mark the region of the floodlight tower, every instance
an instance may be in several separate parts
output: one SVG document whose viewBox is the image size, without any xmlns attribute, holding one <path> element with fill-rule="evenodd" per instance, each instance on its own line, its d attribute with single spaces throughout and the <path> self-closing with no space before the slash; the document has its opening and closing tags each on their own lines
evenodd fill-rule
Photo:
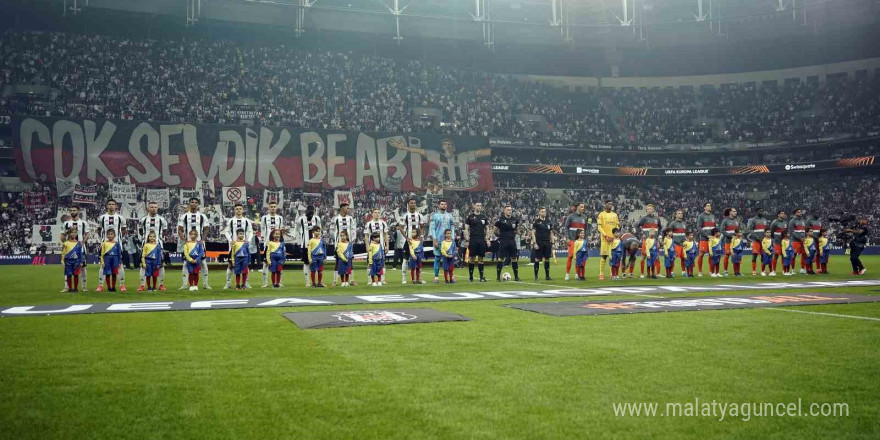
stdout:
<svg viewBox="0 0 880 440">
<path fill-rule="evenodd" d="M 318 0 L 299 0 L 299 6 L 297 9 L 297 13 L 295 25 L 295 36 L 298 37 L 305 32 L 305 21 L 306 11 L 317 3 Z"/>
<path fill-rule="evenodd" d="M 570 33 L 570 14 L 568 0 L 551 0 L 551 7 L 552 17 L 550 22 L 551 26 L 559 27 L 560 33 L 562 36 L 564 42 L 571 44 L 573 40 Z"/>
<path fill-rule="evenodd" d="M 78 0 L 74 0 L 70 3 L 70 7 L 68 7 L 68 0 L 62 0 L 63 8 L 63 16 L 67 16 L 68 11 L 71 11 L 73 15 L 77 15 L 78 13 L 82 11 L 82 7 L 88 6 L 88 0 L 84 0 L 80 1 Z"/>
<path fill-rule="evenodd" d="M 481 23 L 483 36 L 484 45 L 490 50 L 494 50 L 494 25 L 491 21 L 489 0 L 475 0 L 475 13 L 470 15 L 475 22 Z"/>
<path fill-rule="evenodd" d="M 187 0 L 186 7 L 186 26 L 192 26 L 196 24 L 201 16 L 201 0 Z"/>
</svg>

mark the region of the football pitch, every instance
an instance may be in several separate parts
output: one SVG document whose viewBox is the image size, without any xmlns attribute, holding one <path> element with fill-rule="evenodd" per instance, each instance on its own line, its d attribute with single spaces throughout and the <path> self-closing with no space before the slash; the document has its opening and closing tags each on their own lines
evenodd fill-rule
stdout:
<svg viewBox="0 0 880 440">
<path fill-rule="evenodd" d="M 512 303 L 620 300 L 643 301 L 654 297 L 719 296 L 719 292 L 624 294 L 590 297 L 511 299 L 380 304 L 0 318 L 0 438 L 19 439 L 164 439 L 397 438 L 401 439 L 514 438 L 756 438 L 880 438 L 880 304 L 872 303 L 682 312 L 556 317 L 504 307 Z M 0 266 L 0 307 L 78 303 L 131 302 L 295 296 L 478 292 L 503 290 L 625 286 L 747 284 L 771 281 L 749 273 L 742 278 L 596 281 L 598 259 L 590 259 L 586 282 L 564 281 L 564 260 L 552 266 L 553 281 L 533 280 L 532 266 L 520 264 L 523 283 L 495 283 L 494 266 L 487 265 L 488 283 L 467 283 L 467 269 L 456 270 L 459 285 L 400 285 L 400 272 L 389 270 L 387 287 L 364 287 L 365 269 L 358 267 L 354 278 L 363 285 L 350 288 L 304 289 L 300 270 L 284 271 L 284 290 L 222 291 L 224 273 L 211 272 L 213 291 L 181 292 L 179 267 L 168 270 L 168 292 L 135 293 L 137 272 L 128 272 L 128 293 L 95 293 L 96 266 L 89 267 L 90 292 L 62 294 L 61 266 Z M 281 315 L 289 311 L 376 310 L 411 307 L 451 311 L 472 321 L 302 330 Z M 776 277 L 775 282 L 832 281 L 880 278 L 880 257 L 862 257 L 869 272 L 860 278 L 850 276 L 848 257 L 833 256 L 829 275 Z M 811 293 L 879 295 L 880 286 L 730 291 L 723 296 Z"/>
</svg>

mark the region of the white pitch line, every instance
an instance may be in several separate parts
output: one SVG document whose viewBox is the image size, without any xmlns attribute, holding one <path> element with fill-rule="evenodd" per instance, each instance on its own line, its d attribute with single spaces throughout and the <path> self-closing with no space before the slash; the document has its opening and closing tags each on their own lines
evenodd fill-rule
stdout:
<svg viewBox="0 0 880 440">
<path fill-rule="evenodd" d="M 838 314 L 834 313 L 820 312 L 815 312 L 798 310 L 777 308 L 763 308 L 766 310 L 770 310 L 787 312 L 827 316 L 847 318 L 875 321 L 880 321 L 880 318 L 852 315 Z"/>
<path fill-rule="evenodd" d="M 563 289 L 578 289 L 578 287 L 576 286 L 565 286 L 548 284 L 536 283 L 532 282 L 520 281 L 519 283 L 532 285 L 545 286 L 558 288 Z"/>
<path fill-rule="evenodd" d="M 641 294 L 633 294 L 633 295 L 642 297 L 655 298 L 663 298 L 665 297 L 657 295 Z"/>
</svg>

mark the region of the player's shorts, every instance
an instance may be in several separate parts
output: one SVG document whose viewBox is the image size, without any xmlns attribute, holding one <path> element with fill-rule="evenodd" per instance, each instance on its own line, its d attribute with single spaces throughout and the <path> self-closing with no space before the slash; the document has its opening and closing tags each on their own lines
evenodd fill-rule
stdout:
<svg viewBox="0 0 880 440">
<path fill-rule="evenodd" d="M 675 253 L 675 257 L 681 259 L 685 257 L 684 253 L 683 246 L 679 244 L 675 244 L 674 247 Z"/>
<path fill-rule="evenodd" d="M 755 255 L 760 255 L 762 252 L 762 243 L 760 242 L 752 242 L 751 245 L 752 254 Z"/>
<path fill-rule="evenodd" d="M 600 256 L 610 256 L 611 252 L 612 243 L 606 241 L 605 237 L 600 237 Z"/>
<path fill-rule="evenodd" d="M 534 253 L 534 258 L 537 260 L 549 260 L 552 256 L 552 245 L 549 241 L 547 242 L 537 242 L 538 249 L 533 249 Z"/>
<path fill-rule="evenodd" d="M 243 258 L 234 262 L 233 268 L 236 275 L 240 275 L 244 273 L 248 273 L 248 268 L 249 260 Z"/>
<path fill-rule="evenodd" d="M 792 241 L 791 243 L 794 250 L 795 254 L 801 254 L 801 255 L 805 254 L 805 252 L 803 242 Z"/>
<path fill-rule="evenodd" d="M 727 255 L 731 255 L 731 243 L 724 243 L 724 254 Z"/>
<path fill-rule="evenodd" d="M 162 265 L 162 260 L 160 259 L 158 260 L 147 260 L 144 266 L 144 270 L 145 276 L 158 276 L 158 273 Z"/>
<path fill-rule="evenodd" d="M 774 243 L 773 246 L 773 255 L 778 255 L 778 256 L 782 255 L 782 248 L 781 243 Z"/>
<path fill-rule="evenodd" d="M 501 260 L 505 260 L 509 259 L 516 260 L 518 259 L 518 251 L 515 240 L 501 240 L 499 243 L 497 259 Z"/>
<path fill-rule="evenodd" d="M 709 247 L 708 240 L 700 240 L 699 243 L 699 252 L 706 254 L 709 252 Z"/>
<path fill-rule="evenodd" d="M 485 237 L 472 237 L 468 244 L 468 250 L 470 258 L 484 257 L 487 252 L 488 248 L 487 242 Z"/>
</svg>

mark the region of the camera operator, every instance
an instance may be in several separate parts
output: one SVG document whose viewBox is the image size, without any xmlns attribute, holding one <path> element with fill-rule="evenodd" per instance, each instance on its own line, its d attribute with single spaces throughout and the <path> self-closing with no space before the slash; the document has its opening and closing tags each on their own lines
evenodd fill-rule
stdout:
<svg viewBox="0 0 880 440">
<path fill-rule="evenodd" d="M 846 233 L 851 234 L 851 239 L 849 243 L 850 249 L 850 258 L 853 270 L 852 275 L 863 275 L 866 271 L 860 259 L 861 254 L 867 244 L 867 239 L 869 232 L 867 226 L 868 220 L 865 218 L 859 218 L 857 224 L 850 228 L 845 229 Z"/>
</svg>

